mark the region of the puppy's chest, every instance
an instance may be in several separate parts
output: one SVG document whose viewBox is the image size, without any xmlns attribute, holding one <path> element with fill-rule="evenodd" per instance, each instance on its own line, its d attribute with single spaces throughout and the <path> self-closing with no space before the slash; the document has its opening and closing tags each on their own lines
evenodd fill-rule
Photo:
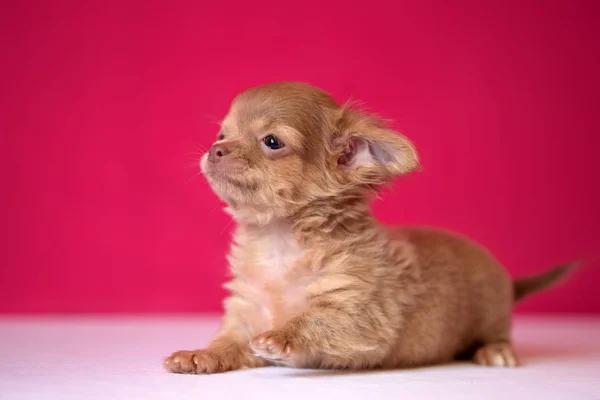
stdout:
<svg viewBox="0 0 600 400">
<path fill-rule="evenodd" d="M 317 275 L 310 269 L 311 261 L 311 252 L 301 246 L 295 239 L 290 231 L 283 229 L 275 229 L 264 233 L 252 242 L 246 243 L 240 258 L 236 260 L 238 273 L 237 278 L 237 294 L 244 298 L 251 309 L 248 315 L 252 315 L 250 324 L 259 330 L 270 329 L 281 325 L 306 309 L 310 289 L 317 279 Z"/>
</svg>

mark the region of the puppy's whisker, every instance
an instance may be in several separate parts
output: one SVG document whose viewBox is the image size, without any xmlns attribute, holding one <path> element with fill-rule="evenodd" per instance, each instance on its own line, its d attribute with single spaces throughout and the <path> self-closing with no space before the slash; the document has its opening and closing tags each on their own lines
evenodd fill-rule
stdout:
<svg viewBox="0 0 600 400">
<path fill-rule="evenodd" d="M 233 222 L 233 220 L 230 220 L 228 223 L 220 233 L 220 237 L 221 236 L 232 226 Z"/>
<path fill-rule="evenodd" d="M 199 172 L 193 175 L 189 178 L 188 182 L 190 182 L 195 179 L 202 175 L 202 174 L 203 173 Z"/>
</svg>

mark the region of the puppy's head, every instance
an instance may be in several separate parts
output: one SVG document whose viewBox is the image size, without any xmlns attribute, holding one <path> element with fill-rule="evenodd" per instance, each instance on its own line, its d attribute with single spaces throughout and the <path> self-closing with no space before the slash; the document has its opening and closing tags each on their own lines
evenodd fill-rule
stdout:
<svg viewBox="0 0 600 400">
<path fill-rule="evenodd" d="M 417 153 L 411 143 L 404 137 L 386 128 L 379 119 L 347 107 L 341 107 L 331 96 L 319 89 L 302 83 L 276 83 L 249 89 L 235 98 L 228 113 L 222 122 L 216 141 L 201 161 L 201 168 L 217 195 L 229 205 L 228 210 L 240 221 L 266 222 L 274 218 L 285 218 L 317 200 L 338 199 L 346 195 L 368 190 L 384 183 L 395 176 L 407 173 L 416 168 L 418 163 Z"/>
</svg>

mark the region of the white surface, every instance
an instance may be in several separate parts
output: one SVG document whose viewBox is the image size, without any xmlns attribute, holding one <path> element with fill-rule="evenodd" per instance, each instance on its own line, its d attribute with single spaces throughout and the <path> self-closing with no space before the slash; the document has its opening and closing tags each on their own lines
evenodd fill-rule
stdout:
<svg viewBox="0 0 600 400">
<path fill-rule="evenodd" d="M 305 399 L 315 400 L 335 398 L 352 399 L 529 399 L 549 400 L 556 399 L 600 400 L 600 318 L 576 318 L 520 317 L 515 321 L 515 338 L 517 350 L 526 366 L 516 369 L 485 368 L 465 363 L 411 370 L 359 373 L 297 370 L 275 367 L 234 372 L 209 376 L 175 375 L 164 373 L 161 360 L 175 350 L 197 348 L 205 345 L 217 326 L 216 318 L 196 317 L 151 318 L 147 317 L 46 318 L 0 317 L 0 399 L 183 399 Z"/>
</svg>

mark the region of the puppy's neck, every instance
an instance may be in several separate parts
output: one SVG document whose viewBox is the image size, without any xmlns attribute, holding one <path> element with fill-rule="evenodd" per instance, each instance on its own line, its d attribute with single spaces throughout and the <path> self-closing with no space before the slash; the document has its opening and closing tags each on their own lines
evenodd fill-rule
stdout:
<svg viewBox="0 0 600 400">
<path fill-rule="evenodd" d="M 292 216 L 294 230 L 297 235 L 308 240 L 318 240 L 323 239 L 344 241 L 378 226 L 377 222 L 373 216 L 367 200 L 362 193 L 340 196 L 335 196 L 315 201 L 302 208 Z"/>
<path fill-rule="evenodd" d="M 356 193 L 317 199 L 296 209 L 288 215 L 280 216 L 273 214 L 267 217 L 260 218 L 260 212 L 250 213 L 244 218 L 236 218 L 239 226 L 245 231 L 251 231 L 257 233 L 290 231 L 300 243 L 304 243 L 325 240 L 338 240 L 345 241 L 350 238 L 361 234 L 379 225 L 373 216 L 367 200 L 362 193 Z"/>
</svg>

